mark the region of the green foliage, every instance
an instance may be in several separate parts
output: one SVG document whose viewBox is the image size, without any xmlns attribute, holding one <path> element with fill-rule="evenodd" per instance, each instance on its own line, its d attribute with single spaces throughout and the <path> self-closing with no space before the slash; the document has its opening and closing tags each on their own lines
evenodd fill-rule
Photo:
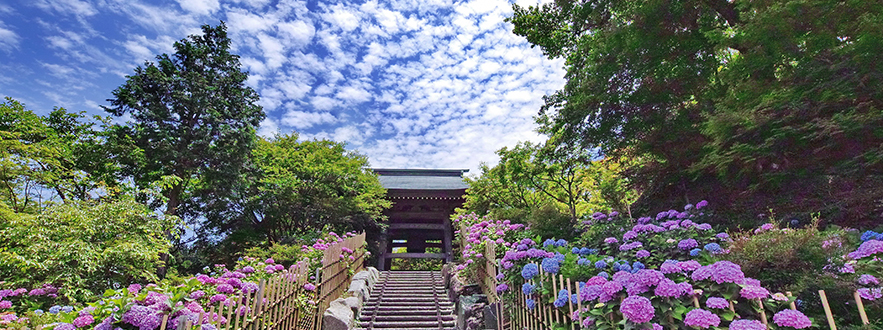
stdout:
<svg viewBox="0 0 883 330">
<path fill-rule="evenodd" d="M 472 212 L 491 215 L 496 218 L 509 219 L 518 223 L 527 223 L 543 238 L 568 238 L 573 236 L 573 228 L 580 215 L 586 212 L 616 208 L 627 209 L 637 194 L 629 188 L 628 181 L 619 175 L 619 162 L 609 159 L 591 161 L 587 155 L 577 151 L 570 151 L 524 142 L 511 149 L 503 148 L 497 151 L 501 161 L 493 168 L 483 164 L 480 177 L 467 180 L 469 186 L 465 202 L 460 214 Z"/>
<path fill-rule="evenodd" d="M 15 213 L 0 203 L 0 275 L 10 286 L 37 287 L 45 283 L 52 284 L 60 288 L 59 294 L 68 299 L 80 301 L 121 283 L 156 281 L 155 269 L 160 263 L 159 254 L 168 250 L 171 245 L 163 233 L 177 225 L 176 217 L 158 215 L 130 198 L 121 197 L 115 200 L 100 202 L 71 202 L 49 207 L 38 215 Z"/>
<path fill-rule="evenodd" d="M 379 232 L 383 218 L 382 211 L 390 205 L 385 199 L 385 191 L 374 173 L 369 170 L 366 157 L 345 149 L 344 144 L 325 140 L 298 141 L 298 134 L 280 135 L 268 140 L 259 139 L 246 170 L 232 184 L 225 195 L 214 195 L 201 206 L 206 219 L 199 231 L 201 249 L 214 260 L 226 260 L 250 248 L 268 248 L 275 244 L 298 245 L 317 238 L 318 233 L 325 231 L 356 231 Z M 221 237 L 221 241 L 210 241 L 211 237 Z"/>
<path fill-rule="evenodd" d="M 559 1 L 528 7 L 514 6 L 513 31 L 544 51 L 548 57 L 566 59 L 567 85 L 547 99 L 538 119 L 542 132 L 554 137 L 550 143 L 566 148 L 598 148 L 603 154 L 641 160 L 625 169 L 628 179 L 641 185 L 644 195 L 635 206 L 653 208 L 707 198 L 721 206 L 721 215 L 758 214 L 771 207 L 782 213 L 820 212 L 846 224 L 867 221 L 880 212 L 879 201 L 883 199 L 879 174 L 883 159 L 883 96 L 880 89 L 883 73 L 876 62 L 883 43 L 883 4 L 872 1 L 795 0 L 775 1 L 735 1 L 717 0 L 693 2 L 611 0 L 607 1 Z"/>
<path fill-rule="evenodd" d="M 109 189 L 119 185 L 119 167 L 113 160 L 105 131 L 99 130 L 81 113 L 71 113 L 62 108 L 57 108 L 45 116 L 38 116 L 20 103 L 8 97 L 0 106 L 0 174 L 0 200 L 17 212 L 35 213 L 54 202 L 63 202 L 69 200 L 90 200 L 96 192 L 110 193 Z"/>
<path fill-rule="evenodd" d="M 780 229 L 774 226 L 766 231 L 762 227 L 754 232 L 746 232 L 734 234 L 729 254 L 721 255 L 721 258 L 732 261 L 742 266 L 745 275 L 759 280 L 772 290 L 802 292 L 807 287 L 821 280 L 820 277 L 824 277 L 823 269 L 839 270 L 843 265 L 843 257 L 855 243 L 857 238 L 840 229 L 833 229 L 822 231 L 818 229 L 818 218 L 806 227 L 793 229 L 789 228 Z"/>
<path fill-rule="evenodd" d="M 248 74 L 240 70 L 239 56 L 229 53 L 230 41 L 226 33 L 226 26 L 222 23 L 216 27 L 202 26 L 203 35 L 193 35 L 174 44 L 176 52 L 171 55 L 163 54 L 156 57 L 157 63 L 145 62 L 143 67 L 137 67 L 134 74 L 127 77 L 127 82 L 113 91 L 114 98 L 110 99 L 111 107 L 105 107 L 106 111 L 116 116 L 131 116 L 132 122 L 114 126 L 113 130 L 120 141 L 129 141 L 143 152 L 132 154 L 126 159 L 128 172 L 139 186 L 144 187 L 164 176 L 176 176 L 184 180 L 163 191 L 166 198 L 166 214 L 180 215 L 178 208 L 183 205 L 183 214 L 197 213 L 200 198 L 222 196 L 228 191 L 227 185 L 237 178 L 254 145 L 255 129 L 266 115 L 257 103 L 260 96 L 251 88 L 244 85 Z"/>
</svg>

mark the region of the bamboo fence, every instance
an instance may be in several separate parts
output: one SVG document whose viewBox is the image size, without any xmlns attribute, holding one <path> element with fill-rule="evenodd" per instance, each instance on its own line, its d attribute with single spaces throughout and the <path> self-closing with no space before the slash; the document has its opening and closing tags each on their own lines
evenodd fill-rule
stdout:
<svg viewBox="0 0 883 330">
<path fill-rule="evenodd" d="M 269 279 L 260 280 L 258 290 L 233 297 L 226 302 L 222 302 L 212 306 L 207 312 L 200 313 L 199 318 L 219 330 L 274 329 L 322 330 L 322 314 L 328 307 L 331 301 L 340 297 L 345 292 L 353 274 L 362 269 L 365 253 L 357 253 L 351 261 L 347 256 L 340 258 L 343 246 L 357 252 L 366 240 L 363 233 L 331 246 L 324 251 L 321 267 L 316 277 L 322 279 L 315 291 L 306 291 L 303 286 L 310 281 L 309 263 L 305 260 Z M 174 325 L 175 329 L 184 330 L 201 329 L 202 325 L 193 325 L 189 319 L 180 324 Z M 163 318 L 160 330 L 172 329 L 168 314 Z"/>
<path fill-rule="evenodd" d="M 518 292 L 513 299 L 503 299 L 496 292 L 497 261 L 494 252 L 495 248 L 493 242 L 487 242 L 485 253 L 486 265 L 477 271 L 480 286 L 497 312 L 497 329 L 504 330 L 519 329 L 540 330 L 551 329 L 562 326 L 574 330 L 581 329 L 583 320 L 582 313 L 577 313 L 573 319 L 574 313 L 591 307 L 583 302 L 579 296 L 579 289 L 576 282 L 562 276 L 545 272 L 538 266 L 539 274 L 530 280 L 514 283 L 509 289 Z M 519 292 L 522 284 L 527 283 L 537 285 L 544 282 L 550 283 L 553 294 L 557 295 L 562 288 L 568 292 L 567 304 L 560 309 L 549 303 L 545 303 L 540 299 L 535 299 L 535 308 L 528 308 L 527 303 L 528 297 Z M 831 310 L 824 290 L 820 290 L 819 295 L 825 311 L 828 325 L 831 330 L 837 330 Z M 857 291 L 854 294 L 855 303 L 863 325 L 869 325 L 869 320 L 861 297 Z M 767 326 L 769 321 L 761 300 L 753 300 L 759 306 L 758 319 Z M 694 295 L 692 299 L 693 307 L 700 308 L 699 299 Z M 788 307 L 796 311 L 796 305 L 793 301 Z M 734 302 L 730 301 L 730 310 L 734 312 Z M 575 293 L 577 298 L 575 304 L 571 298 Z M 620 321 L 623 315 L 615 315 Z M 785 294 L 790 297 L 791 292 Z"/>
</svg>

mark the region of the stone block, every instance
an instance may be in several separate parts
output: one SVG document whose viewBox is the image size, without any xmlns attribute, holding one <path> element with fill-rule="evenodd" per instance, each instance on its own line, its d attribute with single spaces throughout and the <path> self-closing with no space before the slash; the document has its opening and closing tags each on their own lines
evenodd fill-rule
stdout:
<svg viewBox="0 0 883 330">
<path fill-rule="evenodd" d="M 367 271 L 361 271 L 352 276 L 352 281 L 355 281 L 360 280 L 365 281 L 370 290 L 373 287 L 377 280 L 373 275 L 371 272 L 366 270 Z"/>
<path fill-rule="evenodd" d="M 344 299 L 343 298 L 343 303 L 351 309 L 354 315 L 359 315 L 362 307 L 361 303 L 357 297 L 349 297 Z"/>
<path fill-rule="evenodd" d="M 370 296 L 370 290 L 368 285 L 366 281 L 362 280 L 355 280 L 351 282 L 351 283 L 347 291 L 349 293 L 354 297 L 358 298 L 360 303 L 364 303 Z"/>
<path fill-rule="evenodd" d="M 350 307 L 345 304 L 343 299 L 339 299 L 332 301 L 328 309 L 323 314 L 323 330 L 350 330 L 354 328 L 355 324 L 355 315 Z"/>
</svg>

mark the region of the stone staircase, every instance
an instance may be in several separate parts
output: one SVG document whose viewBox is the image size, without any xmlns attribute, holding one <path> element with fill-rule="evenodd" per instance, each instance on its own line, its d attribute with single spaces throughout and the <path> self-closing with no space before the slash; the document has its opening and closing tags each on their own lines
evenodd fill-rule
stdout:
<svg viewBox="0 0 883 330">
<path fill-rule="evenodd" d="M 454 307 L 448 298 L 445 289 L 442 276 L 439 272 L 427 271 L 384 271 L 372 289 L 370 298 L 366 301 L 359 317 L 359 325 L 357 329 L 389 329 L 412 330 L 426 330 L 430 329 L 451 330 L 455 329 L 456 317 L 453 312 Z"/>
</svg>

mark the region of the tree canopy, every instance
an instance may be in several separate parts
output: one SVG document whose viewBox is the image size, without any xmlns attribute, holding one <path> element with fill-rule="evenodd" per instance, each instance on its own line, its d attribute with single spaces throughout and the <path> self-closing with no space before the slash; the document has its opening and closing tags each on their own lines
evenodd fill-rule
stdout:
<svg viewBox="0 0 883 330">
<path fill-rule="evenodd" d="M 758 214 L 768 206 L 795 213 L 817 211 L 838 215 L 839 219 L 874 213 L 867 207 L 883 197 L 879 187 L 883 136 L 881 71 L 876 59 L 883 43 L 883 4 L 873 1 L 797 0 L 764 1 L 663 1 L 582 0 L 562 1 L 527 7 L 515 5 L 514 30 L 551 58 L 566 58 L 566 87 L 547 97 L 538 119 L 542 132 L 552 135 L 555 145 L 597 149 L 608 156 L 624 156 L 643 160 L 625 172 L 646 191 L 639 203 L 648 208 L 708 198 L 735 211 Z"/>
<path fill-rule="evenodd" d="M 128 169 L 137 184 L 143 187 L 165 176 L 175 176 L 182 180 L 165 191 L 167 214 L 179 214 L 179 207 L 183 205 L 185 210 L 198 210 L 198 205 L 192 205 L 195 197 L 201 193 L 193 189 L 195 181 L 213 180 L 219 184 L 235 180 L 254 146 L 255 130 L 266 115 L 257 103 L 259 96 L 252 88 L 246 86 L 247 73 L 241 71 L 239 57 L 229 52 L 230 42 L 223 22 L 215 27 L 207 25 L 202 26 L 203 35 L 193 35 L 174 43 L 175 53 L 157 55 L 156 63 L 150 62 L 136 68 L 134 74 L 127 77 L 127 82 L 113 91 L 114 98 L 108 100 L 112 105 L 104 109 L 115 116 L 131 116 L 131 122 L 114 127 L 118 135 L 128 137 L 142 152 L 128 160 Z"/>
</svg>

